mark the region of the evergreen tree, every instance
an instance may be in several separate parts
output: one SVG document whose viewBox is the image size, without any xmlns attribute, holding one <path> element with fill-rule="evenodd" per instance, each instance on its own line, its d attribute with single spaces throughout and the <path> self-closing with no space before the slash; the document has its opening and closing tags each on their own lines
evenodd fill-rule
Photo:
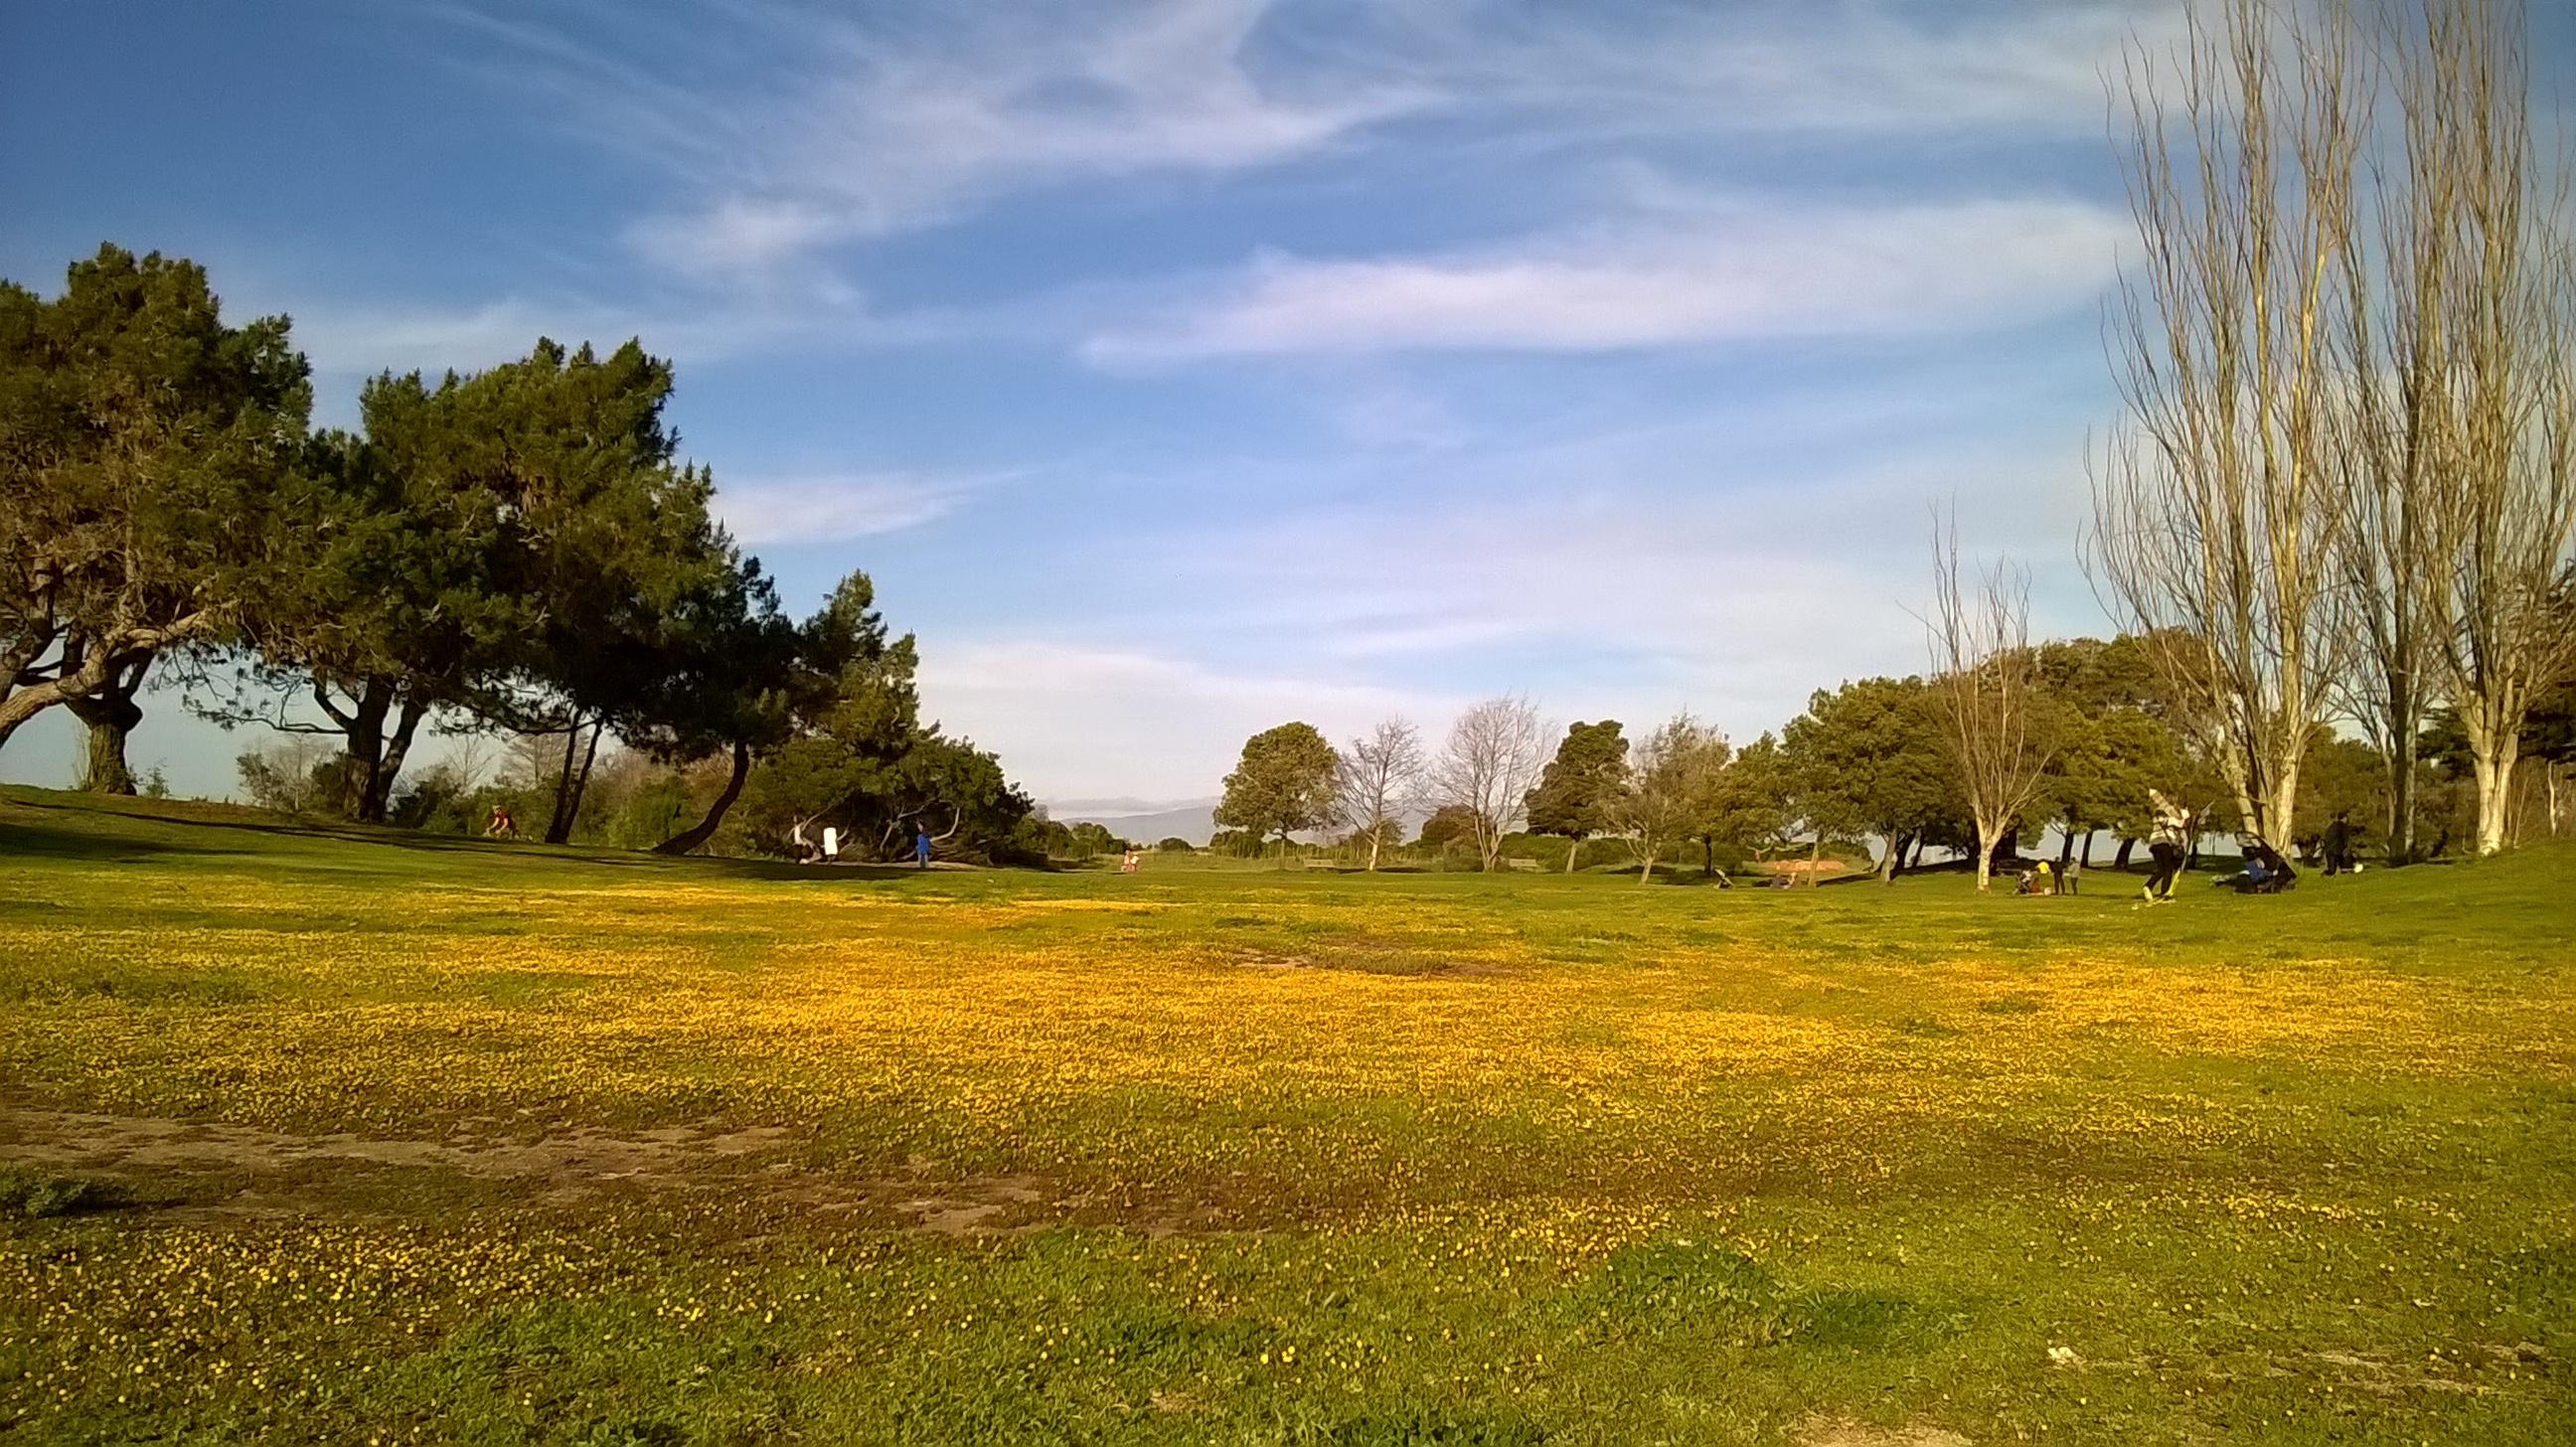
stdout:
<svg viewBox="0 0 2576 1447">
<path fill-rule="evenodd" d="M 1892 882 L 1906 854 L 1948 804 L 1953 790 L 1946 757 L 1922 680 L 1879 677 L 1812 694 L 1807 712 L 1786 726 L 1781 741 L 1788 771 L 1795 775 L 1803 811 L 1820 834 L 1875 834 L 1884 842 L 1879 871 L 1882 882 Z"/>
<path fill-rule="evenodd" d="M 310 396 L 304 359 L 291 350 L 282 316 L 227 327 L 202 269 L 190 262 L 103 245 L 94 258 L 71 266 L 62 295 L 50 302 L 0 281 L 0 743 L 41 709 L 82 700 L 90 729 L 90 783 L 130 792 L 123 740 L 141 715 L 134 696 L 151 661 L 169 650 L 223 640 L 238 624 L 238 602 L 276 584 L 276 483 L 301 449 Z"/>
<path fill-rule="evenodd" d="M 1608 811 L 1615 805 L 1628 774 L 1628 746 L 1617 720 L 1604 720 L 1598 723 L 1575 722 L 1525 802 L 1526 826 L 1531 833 L 1569 838 L 1566 872 L 1572 873 L 1582 841 L 1610 827 Z"/>
<path fill-rule="evenodd" d="M 1237 769 L 1225 777 L 1224 794 L 1213 815 L 1216 824 L 1246 830 L 1259 839 L 1276 834 L 1284 844 L 1292 832 L 1321 827 L 1332 821 L 1337 755 L 1319 731 L 1304 722 L 1290 722 L 1253 736 L 1246 742 Z"/>
</svg>

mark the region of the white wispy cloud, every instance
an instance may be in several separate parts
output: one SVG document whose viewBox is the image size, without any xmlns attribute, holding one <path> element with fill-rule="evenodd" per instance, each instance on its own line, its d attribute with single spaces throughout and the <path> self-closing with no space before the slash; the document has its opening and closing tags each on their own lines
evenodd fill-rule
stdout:
<svg viewBox="0 0 2576 1447">
<path fill-rule="evenodd" d="M 714 510 L 737 539 L 747 543 L 814 543 L 840 541 L 904 530 L 942 517 L 998 478 L 895 472 L 881 472 L 719 481 Z"/>
<path fill-rule="evenodd" d="M 766 93 L 693 98 L 689 108 L 709 111 L 699 141 L 665 155 L 681 165 L 687 196 L 632 225 L 629 238 L 648 258 L 685 274 L 730 278 L 795 266 L 829 245 L 937 224 L 1009 191 L 1158 171 L 1223 173 L 1310 152 L 1355 128 L 1420 105 L 1426 97 L 1413 87 L 1307 72 L 1281 80 L 1259 74 L 1248 56 L 1273 0 L 1158 0 L 1107 5 L 1033 4 L 944 11 L 930 24 L 889 24 L 885 14 L 795 17 L 797 66 Z M 661 98 L 661 84 L 639 85 L 612 69 L 581 88 L 591 108 L 613 114 Z M 723 150 L 708 150 L 705 137 L 725 138 Z"/>
<path fill-rule="evenodd" d="M 549 98 L 581 133 L 669 174 L 674 194 L 626 228 L 638 253 L 678 274 L 736 285 L 813 271 L 835 246 L 953 221 L 1011 193 L 1160 172 L 1223 175 L 1308 156 L 1384 124 L 1422 115 L 1461 123 L 1474 142 L 1551 149 L 1700 140 L 1747 132 L 1922 136 L 2009 129 L 2028 135 L 2099 132 L 2105 71 L 2129 37 L 2165 34 L 2179 0 L 2071 0 L 1959 10 L 1931 0 L 1587 7 L 1494 1 L 1352 5 L 1335 0 L 1028 0 L 964 7 L 902 1 L 852 10 L 738 0 L 641 27 L 651 34 L 620 51 L 515 18 L 462 12 L 501 52 L 494 73 Z M 758 63 L 716 63 L 740 50 Z"/>
<path fill-rule="evenodd" d="M 524 356 L 539 337 L 609 349 L 638 337 L 653 354 L 703 363 L 800 350 L 830 350 L 909 345 L 1001 326 L 959 314 L 922 311 L 890 316 L 872 309 L 864 296 L 843 288 L 815 288 L 755 298 L 662 292 L 609 303 L 571 296 L 515 296 L 488 303 L 388 305 L 300 295 L 290 279 L 270 277 L 234 289 L 246 313 L 285 312 L 292 316 L 294 341 L 323 376 L 346 379 L 384 371 L 471 372 Z"/>
<path fill-rule="evenodd" d="M 1272 254 L 1255 260 L 1243 275 L 1136 327 L 1100 332 L 1083 345 L 1087 358 L 1111 365 L 1213 356 L 1451 348 L 1593 351 L 1717 341 L 1916 330 L 2028 317 L 2091 300 L 2112 277 L 2124 223 L 2105 209 L 2078 202 L 2041 200 L 1862 209 L 1741 206 L 1691 222 L 1590 229 L 1446 255 L 1338 260 Z"/>
<path fill-rule="evenodd" d="M 2104 119 L 2104 75 L 2130 40 L 2158 47 L 2179 30 L 2182 0 L 2053 0 L 1969 7 L 1952 0 L 1756 0 L 1752 3 L 1617 7 L 1471 6 L 1449 35 L 1463 86 L 1495 100 L 1540 107 L 1615 133 L 1812 132 L 1846 136 L 1948 134 L 2003 129 L 2025 134 L 2098 136 Z"/>
</svg>

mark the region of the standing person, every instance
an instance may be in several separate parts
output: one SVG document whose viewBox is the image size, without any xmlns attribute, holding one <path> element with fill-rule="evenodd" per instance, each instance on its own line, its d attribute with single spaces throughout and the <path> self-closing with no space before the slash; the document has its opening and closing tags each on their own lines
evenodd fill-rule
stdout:
<svg viewBox="0 0 2576 1447">
<path fill-rule="evenodd" d="M 825 863 L 836 863 L 840 847 L 839 832 L 836 827 L 826 826 L 823 831 L 822 852 Z"/>
<path fill-rule="evenodd" d="M 2148 903 L 2171 901 L 2178 878 L 2187 861 L 2190 817 L 2187 811 L 2159 791 L 2150 788 L 2149 795 L 2154 821 L 2149 846 L 2155 866 L 2141 897 Z"/>
<path fill-rule="evenodd" d="M 925 829 L 917 827 L 914 850 L 917 868 L 926 869 L 931 860 L 932 840 Z"/>
<path fill-rule="evenodd" d="M 2348 811 L 2338 811 L 2324 832 L 2321 848 L 2324 874 L 2329 876 L 2350 872 L 2352 847 L 2352 830 L 2348 820 Z"/>
</svg>

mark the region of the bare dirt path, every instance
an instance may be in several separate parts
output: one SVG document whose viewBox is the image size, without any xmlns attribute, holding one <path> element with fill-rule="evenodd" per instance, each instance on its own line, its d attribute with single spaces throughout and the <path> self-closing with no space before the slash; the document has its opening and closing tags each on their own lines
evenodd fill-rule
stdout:
<svg viewBox="0 0 2576 1447">
<path fill-rule="evenodd" d="M 464 1131 L 440 1141 L 366 1138 L 355 1134 L 294 1135 L 215 1123 L 0 1107 L 0 1159 L 41 1166 L 135 1174 L 162 1168 L 219 1166 L 269 1172 L 332 1159 L 447 1169 L 480 1179 L 538 1178 L 561 1186 L 629 1179 L 678 1178 L 713 1161 L 746 1155 L 778 1145 L 789 1135 L 778 1127 L 755 1127 L 720 1134 L 679 1126 L 622 1137 L 584 1131 L 527 1142 Z"/>
<path fill-rule="evenodd" d="M 692 1189 L 728 1182 L 849 1221 L 882 1220 L 937 1234 L 966 1235 L 1025 1229 L 1032 1217 L 1051 1217 L 1073 1202 L 1052 1201 L 1043 1181 L 1018 1175 L 948 1179 L 926 1160 L 896 1178 L 804 1170 L 787 1161 L 758 1161 L 796 1144 L 795 1132 L 774 1125 L 727 1129 L 712 1121 L 618 1135 L 582 1129 L 528 1140 L 494 1120 L 439 1140 L 374 1138 L 351 1133 L 301 1135 L 212 1122 L 60 1111 L 0 1104 L 0 1165 L 110 1178 L 140 1187 L 178 1187 L 196 1208 L 222 1214 L 272 1215 L 333 1208 L 332 1169 L 417 1168 L 483 1182 L 525 1182 L 551 1203 L 575 1203 L 609 1191 Z M 183 1188 L 217 1177 L 243 1183 L 212 1198 Z"/>
</svg>

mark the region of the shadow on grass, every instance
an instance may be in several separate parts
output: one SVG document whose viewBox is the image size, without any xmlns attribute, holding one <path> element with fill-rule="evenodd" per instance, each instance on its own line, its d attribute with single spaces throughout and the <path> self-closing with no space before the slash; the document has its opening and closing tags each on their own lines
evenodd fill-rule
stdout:
<svg viewBox="0 0 2576 1447">
<path fill-rule="evenodd" d="M 687 872 L 766 880 L 852 878 L 881 881 L 923 873 L 907 863 L 803 865 L 791 861 L 688 856 L 425 833 L 386 826 L 299 819 L 235 805 L 106 797 L 12 787 L 0 791 L 0 854 L 93 863 L 139 863 L 165 856 L 281 857 L 283 850 L 261 846 L 305 842 L 384 846 L 422 854 L 519 861 L 542 867 L 593 866 L 631 870 Z M 146 838 L 131 830 L 101 832 L 92 821 L 101 818 L 155 826 L 168 832 Z M 40 811 L 35 820 L 16 814 L 18 810 Z"/>
</svg>

